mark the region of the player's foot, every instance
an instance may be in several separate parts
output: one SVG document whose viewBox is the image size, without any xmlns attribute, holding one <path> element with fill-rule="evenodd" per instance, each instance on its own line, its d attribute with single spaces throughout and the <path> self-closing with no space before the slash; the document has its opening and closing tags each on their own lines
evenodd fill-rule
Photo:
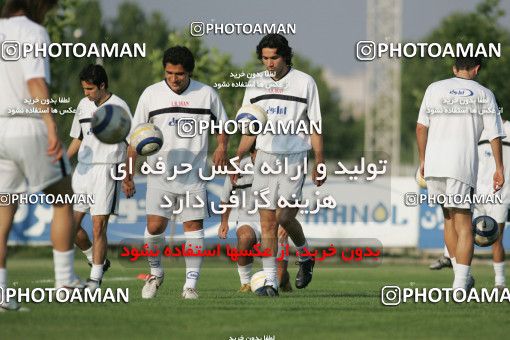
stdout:
<svg viewBox="0 0 510 340">
<path fill-rule="evenodd" d="M 467 280 L 466 287 L 466 292 L 468 293 L 474 288 L 475 284 L 475 280 L 473 276 L 471 275 L 470 274 Z"/>
<path fill-rule="evenodd" d="M 57 288 L 56 294 L 57 293 L 59 298 L 63 300 L 65 300 L 68 295 L 67 295 L 62 291 L 59 289 L 66 289 L 70 291 L 78 290 L 79 291 L 83 291 L 86 287 L 86 283 L 83 282 L 79 277 L 75 276 L 75 279 L 69 283 Z"/>
<path fill-rule="evenodd" d="M 96 280 L 89 278 L 88 278 L 85 284 L 87 286 L 84 288 L 93 291 L 94 291 L 100 288 L 101 282 L 101 280 Z"/>
<path fill-rule="evenodd" d="M 185 299 L 198 299 L 198 292 L 193 288 L 185 288 L 182 293 L 182 297 Z"/>
<path fill-rule="evenodd" d="M 19 311 L 21 307 L 21 305 L 16 301 L 12 299 L 8 301 L 10 302 L 4 302 L 0 304 L 0 313 L 5 312 L 10 312 Z"/>
<path fill-rule="evenodd" d="M 498 291 L 500 294 L 501 294 L 506 287 L 505 285 L 495 285 L 495 287 Z"/>
<path fill-rule="evenodd" d="M 150 275 L 145 281 L 145 283 L 142 289 L 142 298 L 146 299 L 150 299 L 154 297 L 155 296 L 157 291 L 163 282 L 164 278 L 164 276 L 159 277 L 154 275 Z"/>
<path fill-rule="evenodd" d="M 311 259 L 305 260 L 307 261 L 298 262 L 299 268 L 299 270 L 296 277 L 295 284 L 297 289 L 302 289 L 306 287 L 312 280 L 313 271 L 314 265 L 314 260 L 310 258 Z"/>
<path fill-rule="evenodd" d="M 110 260 L 107 258 L 106 257 L 105 262 L 103 265 L 103 273 L 104 273 L 110 268 L 111 264 Z M 93 262 L 88 262 L 89 267 L 92 267 Z"/>
<path fill-rule="evenodd" d="M 282 276 L 282 279 L 280 280 L 279 289 L 283 291 L 284 292 L 291 292 L 292 290 L 292 286 L 290 282 L 290 276 L 288 272 L 286 270 Z"/>
<path fill-rule="evenodd" d="M 451 259 L 443 255 L 431 264 L 429 267 L 432 270 L 439 270 L 443 268 L 449 267 L 450 269 L 452 266 Z"/>
<path fill-rule="evenodd" d="M 258 296 L 262 296 L 263 297 L 265 296 L 273 298 L 279 296 L 278 291 L 279 290 L 275 289 L 272 285 L 266 285 L 266 282 L 264 282 L 265 285 L 257 289 L 255 292 Z"/>
<path fill-rule="evenodd" d="M 251 285 L 249 284 L 242 284 L 239 290 L 237 291 L 240 293 L 247 293 L 251 292 Z"/>
</svg>

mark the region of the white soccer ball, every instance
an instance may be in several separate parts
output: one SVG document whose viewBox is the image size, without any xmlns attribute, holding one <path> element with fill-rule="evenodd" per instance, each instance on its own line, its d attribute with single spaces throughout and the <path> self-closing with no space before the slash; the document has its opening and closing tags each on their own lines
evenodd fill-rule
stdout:
<svg viewBox="0 0 510 340">
<path fill-rule="evenodd" d="M 264 272 L 265 271 L 261 270 L 252 275 L 250 282 L 251 290 L 251 291 L 255 293 L 257 289 L 258 289 L 264 286 L 265 281 L 266 277 Z"/>
<path fill-rule="evenodd" d="M 474 240 L 475 244 L 481 247 L 486 247 L 491 245 L 498 239 L 499 235 L 499 228 L 497 223 L 492 217 L 488 216 L 479 216 L 473 220 L 473 224 Z"/>
<path fill-rule="evenodd" d="M 250 104 L 241 107 L 238 111 L 235 119 L 237 123 L 242 134 L 250 134 L 250 126 L 252 131 L 255 131 L 264 127 L 264 126 L 267 121 L 267 113 L 264 109 L 259 106 L 254 104 Z"/>
<path fill-rule="evenodd" d="M 94 114 L 91 121 L 92 131 L 99 141 L 108 144 L 115 144 L 123 142 L 129 133 L 131 126 L 131 116 L 121 106 L 106 104 L 108 105 L 101 106 Z"/>
<path fill-rule="evenodd" d="M 136 127 L 131 135 L 130 140 L 130 145 L 136 150 L 137 154 L 144 156 L 149 156 L 154 154 L 158 152 L 161 148 L 163 144 L 163 135 L 161 131 L 158 127 L 153 124 L 149 123 L 142 123 Z"/>
<path fill-rule="evenodd" d="M 416 172 L 415 178 L 417 183 L 420 188 L 426 189 L 427 187 L 426 181 L 425 180 L 422 176 L 420 172 L 420 168 L 419 166 Z"/>
</svg>

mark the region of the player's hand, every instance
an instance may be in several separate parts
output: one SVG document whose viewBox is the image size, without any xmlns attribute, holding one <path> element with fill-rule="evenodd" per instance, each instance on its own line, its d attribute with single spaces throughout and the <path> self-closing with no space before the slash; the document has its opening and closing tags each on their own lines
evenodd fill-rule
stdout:
<svg viewBox="0 0 510 340">
<path fill-rule="evenodd" d="M 503 186 L 505 182 L 504 174 L 503 169 L 496 169 L 496 170 L 493 177 L 493 185 L 494 193 L 502 189 Z"/>
<path fill-rule="evenodd" d="M 218 231 L 218 237 L 221 239 L 226 239 L 227 233 L 228 235 L 229 227 L 227 223 L 221 223 L 219 228 Z"/>
<path fill-rule="evenodd" d="M 52 160 L 54 163 L 61 159 L 63 155 L 63 151 L 61 143 L 58 137 L 56 128 L 52 128 L 48 129 L 48 145 L 47 152 L 48 156 L 52 157 Z"/>
<path fill-rule="evenodd" d="M 128 175 L 122 182 L 122 190 L 126 196 L 126 198 L 130 198 L 136 193 L 134 181 L 132 178 L 132 176 Z"/>
<path fill-rule="evenodd" d="M 314 184 L 318 187 L 319 187 L 323 184 L 324 184 L 327 178 L 327 173 L 326 175 L 325 170 L 326 168 L 324 163 L 317 163 L 316 161 L 312 174 L 312 179 Z M 324 171 L 324 173 L 319 173 L 318 168 L 319 166 L 323 167 Z"/>
<path fill-rule="evenodd" d="M 227 151 L 223 146 L 219 145 L 216 149 L 213 155 L 212 159 L 215 166 L 225 166 L 227 163 Z"/>
</svg>

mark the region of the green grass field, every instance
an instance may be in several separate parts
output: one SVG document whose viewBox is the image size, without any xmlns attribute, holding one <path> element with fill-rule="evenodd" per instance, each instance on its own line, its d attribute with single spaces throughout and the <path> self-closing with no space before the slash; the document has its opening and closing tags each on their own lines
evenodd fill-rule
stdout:
<svg viewBox="0 0 510 340">
<path fill-rule="evenodd" d="M 316 266 L 313 282 L 307 289 L 288 293 L 281 293 L 278 299 L 259 298 L 252 294 L 245 295 L 236 292 L 239 286 L 237 271 L 234 266 L 209 266 L 205 263 L 199 285 L 200 299 L 191 301 L 180 298 L 184 275 L 183 267 L 166 269 L 165 282 L 154 300 L 142 300 L 140 296 L 142 281 L 136 279 L 136 275 L 147 270 L 146 268 L 125 268 L 115 258 L 103 282 L 103 287 L 130 287 L 130 299 L 128 304 L 55 303 L 23 304 L 32 311 L 24 313 L 0 313 L 0 339 L 95 339 L 99 338 L 122 339 L 156 338 L 175 339 L 222 339 L 273 336 L 277 339 L 286 339 L 403 338 L 506 338 L 510 328 L 508 321 L 509 303 L 498 304 L 452 303 L 409 303 L 395 307 L 384 307 L 380 301 L 380 290 L 382 286 L 395 284 L 404 287 L 450 287 L 452 270 L 431 271 L 424 264 L 386 264 L 373 268 L 341 268 Z M 8 264 L 10 285 L 20 287 L 53 287 L 52 261 L 46 257 L 11 256 Z M 493 287 L 492 266 L 477 264 L 473 271 L 479 287 Z M 82 256 L 77 255 L 77 272 L 85 279 L 88 275 L 88 268 Z M 290 264 L 291 277 L 295 278 L 296 266 Z"/>
</svg>

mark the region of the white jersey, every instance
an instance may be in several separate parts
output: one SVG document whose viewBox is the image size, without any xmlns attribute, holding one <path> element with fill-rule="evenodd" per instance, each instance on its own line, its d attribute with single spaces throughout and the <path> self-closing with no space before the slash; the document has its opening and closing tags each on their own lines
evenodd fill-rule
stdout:
<svg viewBox="0 0 510 340">
<path fill-rule="evenodd" d="M 255 104 L 263 108 L 267 113 L 267 119 L 274 122 L 279 121 L 287 122 L 291 121 L 320 122 L 321 116 L 319 98 L 316 84 L 312 77 L 307 74 L 292 68 L 289 71 L 282 79 L 275 81 L 265 72 L 261 72 L 254 78 L 250 80 L 248 89 L 246 89 L 242 105 Z M 256 148 L 267 153 L 280 154 L 290 154 L 303 152 L 311 149 L 310 135 L 302 133 L 298 134 L 274 135 L 269 133 L 258 135 L 256 143 Z"/>
<path fill-rule="evenodd" d="M 445 177 L 455 179 L 476 188 L 478 162 L 478 152 L 477 147 L 482 131 L 485 131 L 487 140 L 491 140 L 497 137 L 504 137 L 501 118 L 495 98 L 492 92 L 475 81 L 456 77 L 432 83 L 426 90 L 419 113 L 418 123 L 428 127 L 428 134 L 425 155 L 425 178 L 436 177 Z"/>
<path fill-rule="evenodd" d="M 112 94 L 109 99 L 99 106 L 85 97 L 80 101 L 71 127 L 70 136 L 82 140 L 78 154 L 78 162 L 85 164 L 116 164 L 125 161 L 127 154 L 127 142 L 115 144 L 106 144 L 98 140 L 96 136 L 92 133 L 91 123 L 94 113 L 101 107 L 108 104 L 120 106 L 131 116 L 131 113 L 126 102 L 116 95 Z"/>
<path fill-rule="evenodd" d="M 476 190 L 478 194 L 493 194 L 493 177 L 496 167 L 494 158 L 489 140 L 486 136 L 486 132 L 484 131 L 478 144 L 478 149 L 479 163 L 477 183 Z M 499 193 L 501 196 L 504 204 L 510 204 L 510 137 L 507 137 L 502 142 L 502 152 L 504 168 L 505 183 Z M 510 122 L 506 120 L 503 124 L 504 132 L 506 136 L 510 136 Z"/>
<path fill-rule="evenodd" d="M 30 20 L 25 16 L 17 16 L 0 20 L 0 44 L 2 44 L 2 55 L 0 58 L 0 72 L 1 76 L 0 89 L 0 117 L 13 115 L 9 110 L 19 110 L 15 115 L 31 116 L 40 118 L 40 114 L 26 113 L 33 107 L 23 101 L 32 99 L 27 86 L 27 81 L 36 78 L 44 78 L 48 84 L 50 80 L 49 59 L 41 57 L 35 58 L 32 54 L 28 54 L 25 58 L 20 58 L 19 52 L 20 52 L 18 43 L 49 44 L 50 40 L 47 32 L 44 27 Z M 8 56 L 11 60 L 6 60 Z"/>
<path fill-rule="evenodd" d="M 190 79 L 190 83 L 183 93 L 179 94 L 172 91 L 165 80 L 152 85 L 145 89 L 140 98 L 133 118 L 131 134 L 139 124 L 150 122 L 160 128 L 163 134 L 164 142 L 162 147 L 158 153 L 148 157 L 147 161 L 152 165 L 157 162 L 158 157 L 162 157 L 166 165 L 166 174 L 160 175 L 150 175 L 147 182 L 147 186 L 162 189 L 177 194 L 205 190 L 205 183 L 199 176 L 199 169 L 204 170 L 207 164 L 208 143 L 209 133 L 197 133 L 196 129 L 200 120 L 223 122 L 227 119 L 224 108 L 218 95 L 211 87 L 197 81 Z M 167 180 L 168 176 L 174 175 L 173 169 L 182 170 L 181 163 L 191 164 L 192 170 L 184 174 L 180 174 L 173 180 Z"/>
</svg>

